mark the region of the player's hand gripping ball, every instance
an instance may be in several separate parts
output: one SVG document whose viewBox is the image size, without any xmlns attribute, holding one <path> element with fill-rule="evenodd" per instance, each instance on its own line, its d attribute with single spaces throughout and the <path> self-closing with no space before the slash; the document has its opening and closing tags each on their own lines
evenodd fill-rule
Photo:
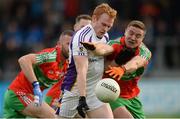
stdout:
<svg viewBox="0 0 180 119">
<path fill-rule="evenodd" d="M 95 90 L 95 93 L 98 99 L 103 102 L 107 103 L 113 101 L 115 101 L 119 96 L 120 92 L 120 88 L 118 84 L 114 79 L 109 78 L 105 78 L 101 80 L 97 83 Z"/>
</svg>

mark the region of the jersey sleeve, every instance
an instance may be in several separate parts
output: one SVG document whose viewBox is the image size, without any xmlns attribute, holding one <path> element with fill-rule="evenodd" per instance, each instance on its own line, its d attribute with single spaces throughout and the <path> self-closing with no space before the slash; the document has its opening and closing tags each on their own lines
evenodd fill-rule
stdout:
<svg viewBox="0 0 180 119">
<path fill-rule="evenodd" d="M 119 48 L 120 43 L 119 39 L 117 40 L 110 40 L 108 43 L 108 45 L 112 46 L 114 50 L 115 53 Z"/>
<path fill-rule="evenodd" d="M 38 65 L 41 64 L 49 62 L 53 62 L 56 61 L 57 54 L 56 50 L 54 50 L 50 52 L 43 52 L 36 54 L 36 62 Z"/>
<path fill-rule="evenodd" d="M 114 49 L 113 53 L 112 53 L 106 57 L 108 60 L 113 60 L 116 56 L 119 51 L 119 46 L 120 42 L 119 39 L 117 40 L 110 40 L 107 44 L 113 47 L 113 51 Z"/>
<path fill-rule="evenodd" d="M 143 42 L 140 46 L 140 53 L 139 54 L 140 56 L 148 61 L 151 59 L 151 52 L 144 44 Z"/>
<path fill-rule="evenodd" d="M 75 34 L 72 40 L 72 47 L 71 48 L 73 49 L 71 49 L 73 54 L 72 55 L 87 56 L 88 55 L 87 51 L 88 52 L 86 48 L 84 48 L 82 44 L 79 42 L 91 42 L 91 39 L 90 34 L 91 28 L 89 27 L 87 27 L 81 30 Z"/>
</svg>

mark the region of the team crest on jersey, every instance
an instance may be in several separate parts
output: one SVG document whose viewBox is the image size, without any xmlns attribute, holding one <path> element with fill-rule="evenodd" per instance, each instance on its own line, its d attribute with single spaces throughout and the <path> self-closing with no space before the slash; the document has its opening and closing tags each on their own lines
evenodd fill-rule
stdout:
<svg viewBox="0 0 180 119">
<path fill-rule="evenodd" d="M 64 75 L 65 73 L 62 71 L 57 71 L 49 70 L 48 73 L 49 75 L 53 75 L 54 76 L 50 78 L 53 80 L 56 80 L 61 79 Z"/>
<path fill-rule="evenodd" d="M 79 51 L 78 54 L 80 55 L 84 55 L 84 48 L 83 47 L 79 47 Z"/>
<path fill-rule="evenodd" d="M 79 47 L 80 52 L 83 52 L 83 47 Z"/>
</svg>

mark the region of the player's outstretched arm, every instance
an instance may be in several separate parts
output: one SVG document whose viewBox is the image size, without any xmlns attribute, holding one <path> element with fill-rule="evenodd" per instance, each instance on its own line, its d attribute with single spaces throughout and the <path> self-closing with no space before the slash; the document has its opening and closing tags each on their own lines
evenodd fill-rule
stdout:
<svg viewBox="0 0 180 119">
<path fill-rule="evenodd" d="M 125 68 L 127 73 L 128 73 L 132 72 L 141 67 L 145 67 L 148 63 L 151 58 L 151 54 L 152 55 L 149 49 L 145 46 L 144 45 L 143 43 L 143 45 L 144 47 L 141 47 L 140 54 L 134 57 L 128 62 L 124 65 Z"/>
<path fill-rule="evenodd" d="M 148 61 L 140 56 L 136 56 L 133 58 L 123 66 L 125 67 L 127 73 L 133 72 L 134 71 L 141 67 L 144 67 L 147 63 Z"/>
<path fill-rule="evenodd" d="M 116 79 L 120 80 L 124 73 L 130 73 L 136 70 L 141 67 L 144 67 L 147 63 L 148 61 L 140 56 L 135 56 L 135 57 L 130 60 L 130 61 L 125 64 L 121 66 L 116 67 L 115 65 L 115 67 L 109 66 L 109 69 L 106 71 L 105 72 L 114 78 L 118 78 Z"/>
<path fill-rule="evenodd" d="M 104 56 L 108 55 L 112 53 L 114 49 L 109 45 L 102 43 L 97 43 L 85 42 L 81 42 L 81 43 L 86 49 L 91 51 L 96 55 L 100 56 Z"/>
</svg>

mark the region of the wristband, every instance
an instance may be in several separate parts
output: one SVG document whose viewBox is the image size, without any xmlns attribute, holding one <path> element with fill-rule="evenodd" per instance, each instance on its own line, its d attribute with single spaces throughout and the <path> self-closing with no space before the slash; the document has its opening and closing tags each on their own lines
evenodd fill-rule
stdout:
<svg viewBox="0 0 180 119">
<path fill-rule="evenodd" d="M 38 81 L 34 81 L 32 84 L 33 87 L 37 86 L 38 84 L 39 86 L 39 82 Z"/>
<path fill-rule="evenodd" d="M 126 69 L 124 65 L 121 65 L 121 69 L 122 68 L 125 73 L 126 71 Z"/>
</svg>

